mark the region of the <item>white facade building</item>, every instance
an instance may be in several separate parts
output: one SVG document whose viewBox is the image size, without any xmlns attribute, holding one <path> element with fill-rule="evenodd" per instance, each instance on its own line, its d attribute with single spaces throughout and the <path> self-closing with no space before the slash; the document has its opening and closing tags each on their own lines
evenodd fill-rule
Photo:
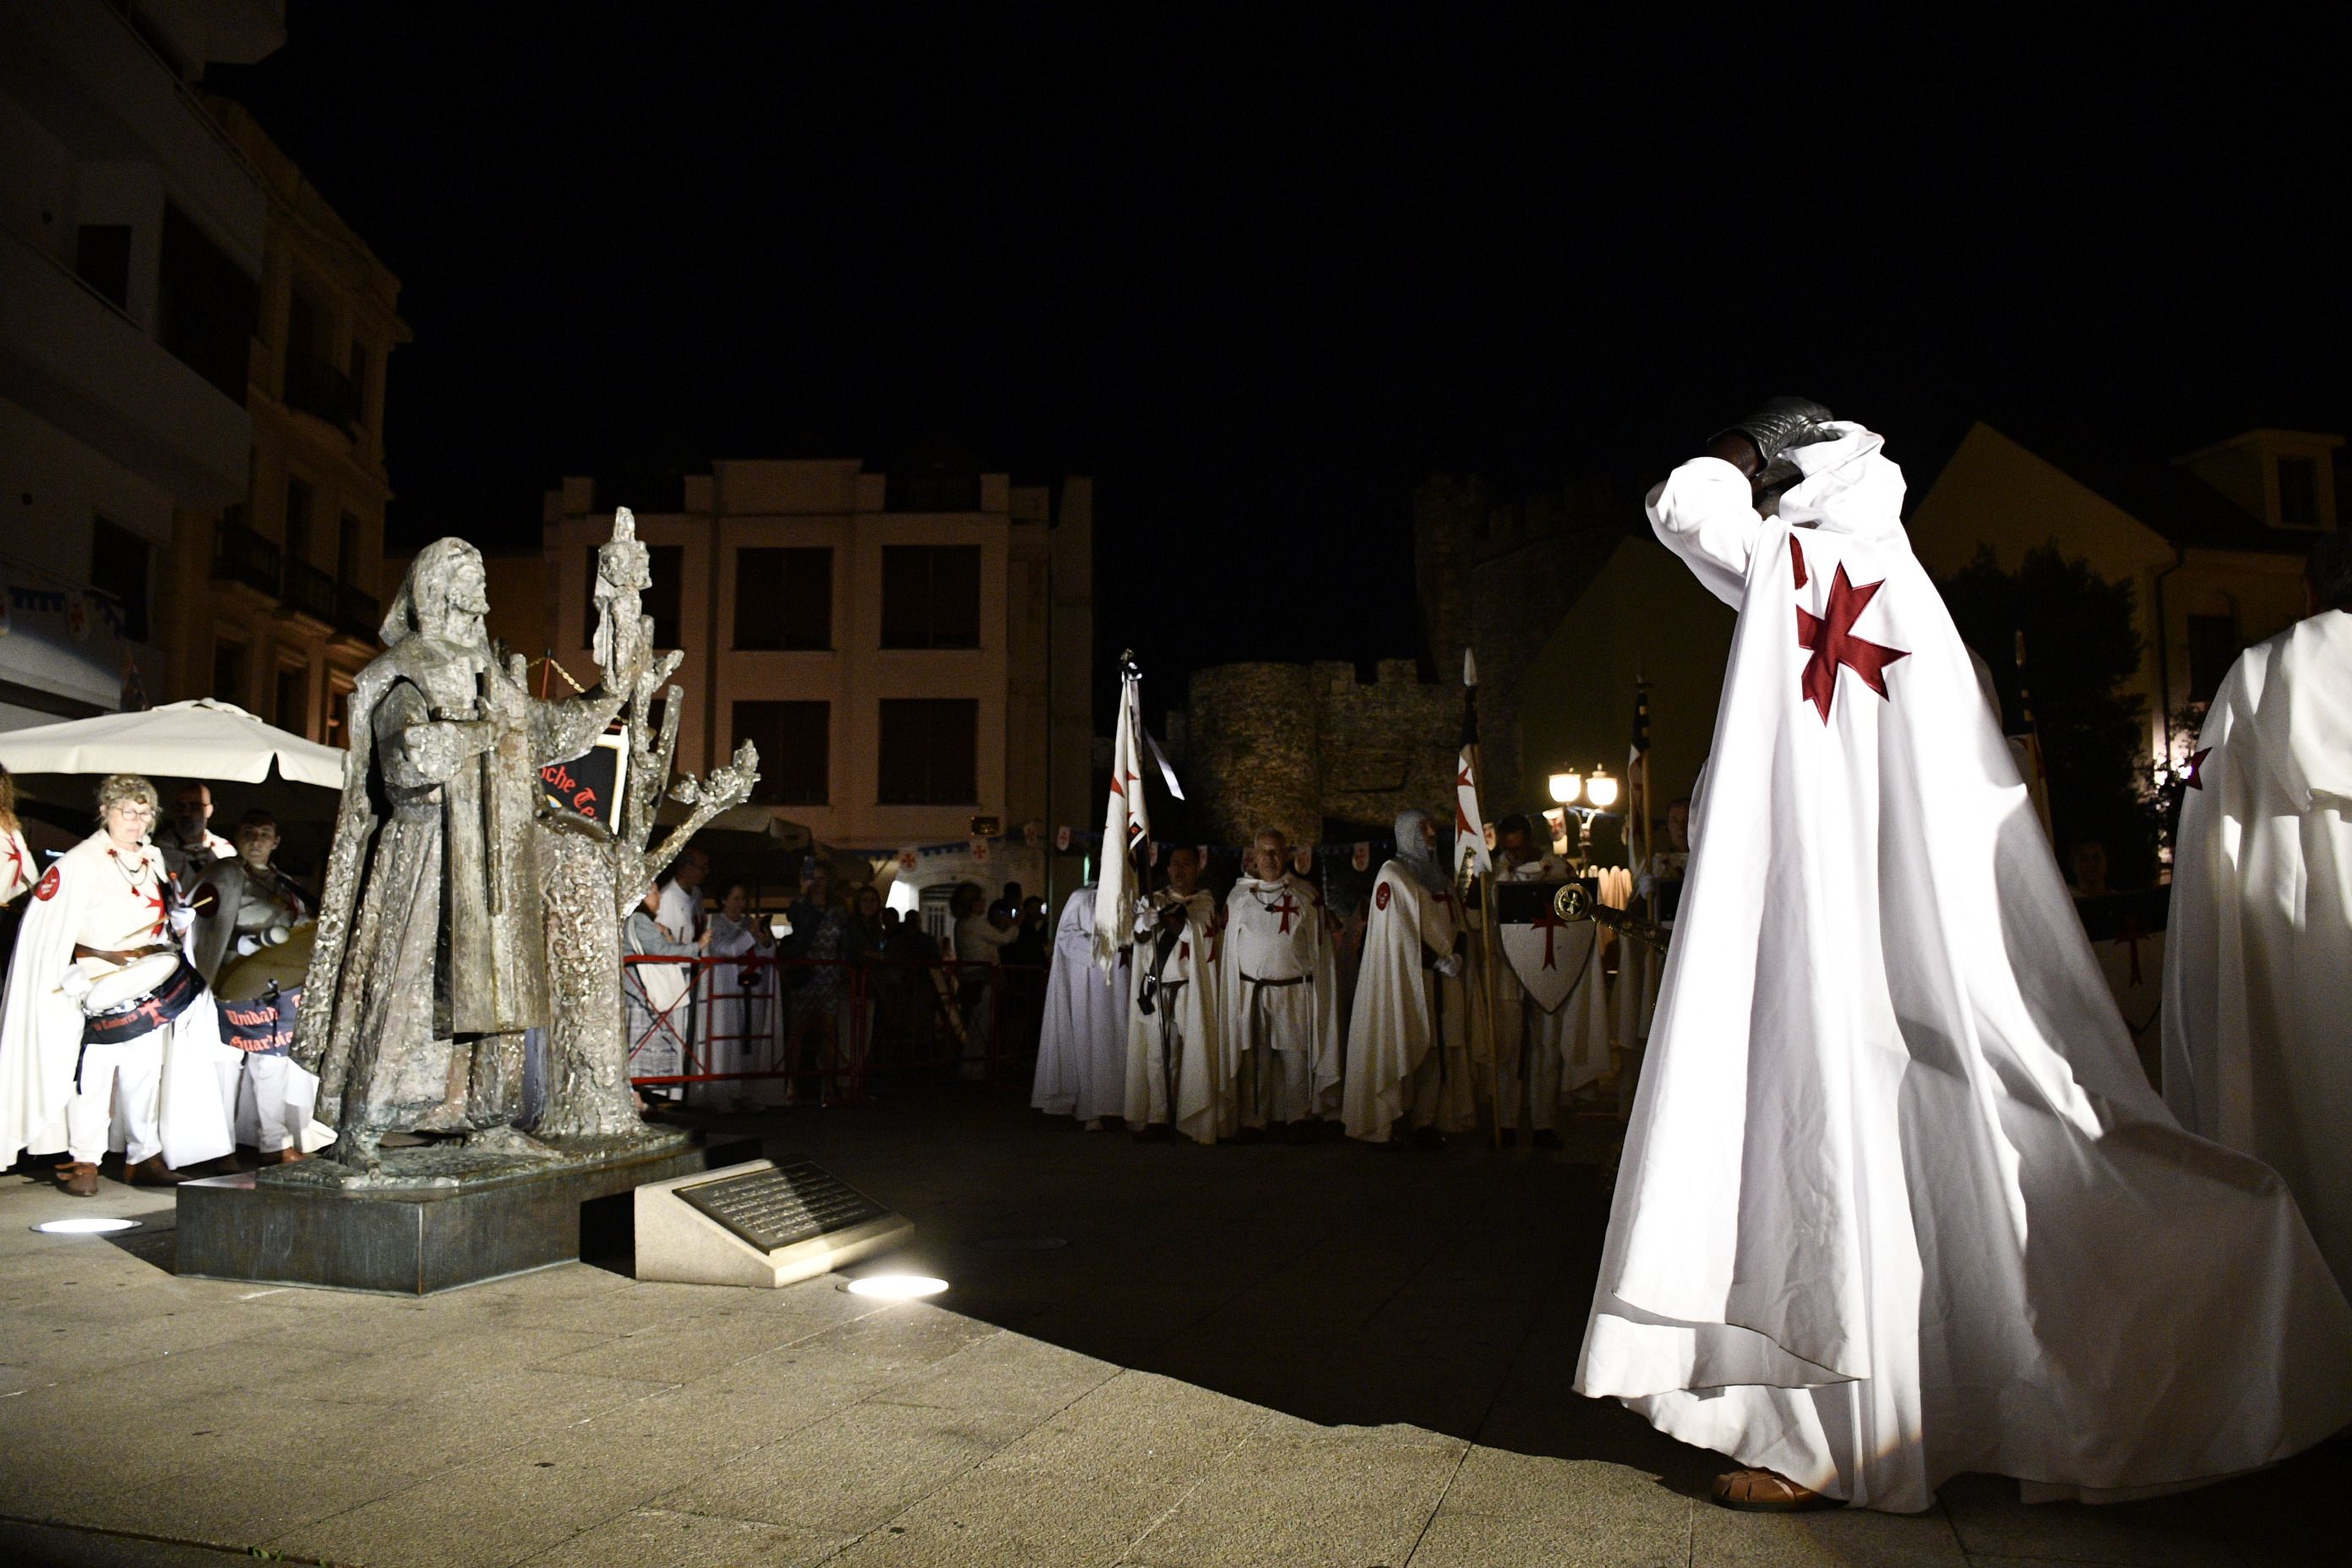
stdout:
<svg viewBox="0 0 2352 1568">
<path fill-rule="evenodd" d="M 246 390 L 268 203 L 260 178 L 199 104 L 193 87 L 207 64 L 256 62 L 284 42 L 282 0 L 26 0 L 0 8 L 0 727 L 16 727 L 116 709 L 133 660 L 148 680 L 170 681 L 152 599 L 178 509 L 220 507 L 246 495 L 252 436 Z"/>
</svg>

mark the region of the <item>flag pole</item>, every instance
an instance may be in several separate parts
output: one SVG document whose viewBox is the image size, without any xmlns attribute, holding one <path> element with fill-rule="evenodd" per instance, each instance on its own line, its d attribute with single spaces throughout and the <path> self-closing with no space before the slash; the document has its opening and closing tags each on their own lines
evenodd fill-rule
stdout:
<svg viewBox="0 0 2352 1568">
<path fill-rule="evenodd" d="M 1488 1038 L 1489 1093 L 1493 1146 L 1498 1152 L 1502 1146 L 1499 1072 L 1499 1002 L 1495 965 L 1499 946 L 1494 884 L 1495 872 L 1483 840 L 1486 812 L 1479 793 L 1484 773 L 1475 708 L 1477 679 L 1474 649 L 1465 646 L 1464 652 L 1464 680 L 1465 694 L 1464 752 L 1475 820 L 1462 806 L 1458 789 L 1456 804 L 1457 832 L 1476 832 L 1480 837 L 1475 846 L 1455 845 L 1456 868 L 1465 888 L 1469 876 L 1476 875 L 1480 889 L 1480 940 L 1477 945 L 1478 983 Z M 1469 1045 L 1475 1051 L 1475 1030 L 1465 1025 Z M 1476 870 L 1481 860 L 1488 862 L 1483 875 Z"/>
</svg>

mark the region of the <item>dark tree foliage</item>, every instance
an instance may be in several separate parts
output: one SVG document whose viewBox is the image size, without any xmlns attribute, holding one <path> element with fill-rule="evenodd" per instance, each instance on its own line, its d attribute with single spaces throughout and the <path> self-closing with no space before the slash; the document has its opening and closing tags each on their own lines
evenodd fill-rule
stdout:
<svg viewBox="0 0 2352 1568">
<path fill-rule="evenodd" d="M 2014 734 L 2021 721 L 2021 677 L 2015 660 L 2019 632 L 2024 633 L 2023 690 L 2028 694 L 2047 770 L 2053 824 L 2063 863 L 2076 844 L 2095 840 L 2107 849 L 2112 885 L 2127 889 L 2154 883 L 2157 874 L 2158 823 L 2144 801 L 2147 770 L 2142 755 L 2143 700 L 2117 689 L 2139 668 L 2142 642 L 2134 625 L 2135 592 L 2130 583 L 2104 580 L 2082 559 L 2065 559 L 2055 541 L 2025 554 L 2016 574 L 2002 571 L 1988 547 L 1964 570 L 1938 585 L 1962 637 L 1992 668 L 2003 702 L 2005 728 Z"/>
</svg>

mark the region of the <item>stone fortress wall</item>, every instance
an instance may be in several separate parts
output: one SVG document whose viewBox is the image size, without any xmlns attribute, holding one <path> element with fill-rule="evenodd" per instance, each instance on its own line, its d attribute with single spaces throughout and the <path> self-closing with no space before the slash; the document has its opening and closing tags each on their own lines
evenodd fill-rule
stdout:
<svg viewBox="0 0 2352 1568">
<path fill-rule="evenodd" d="M 1320 842 L 1325 819 L 1383 825 L 1406 806 L 1449 811 L 1462 708 L 1458 683 L 1420 680 L 1414 659 L 1380 660 L 1367 682 L 1349 661 L 1233 664 L 1195 670 L 1190 684 L 1187 733 L 1191 776 L 1197 782 L 1202 831 L 1217 842 L 1244 844 L 1263 827 L 1277 827 L 1297 846 Z"/>
</svg>

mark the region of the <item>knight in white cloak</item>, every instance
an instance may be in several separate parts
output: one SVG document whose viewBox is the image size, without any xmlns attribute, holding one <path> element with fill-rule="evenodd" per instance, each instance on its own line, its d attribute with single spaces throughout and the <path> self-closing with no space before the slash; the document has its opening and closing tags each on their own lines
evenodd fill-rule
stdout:
<svg viewBox="0 0 2352 1568">
<path fill-rule="evenodd" d="M 1285 835 L 1270 829 L 1256 835 L 1249 865 L 1226 899 L 1217 961 L 1221 1047 L 1228 1087 L 1222 1092 L 1221 1131 L 1244 1138 L 1274 1126 L 1286 1126 L 1294 1141 L 1314 1136 L 1314 1125 L 1335 1110 L 1342 1067 L 1336 939 L 1317 889 L 1296 871 Z"/>
<path fill-rule="evenodd" d="M 1396 855 L 1383 865 L 1374 885 L 1349 1031 L 1343 1094 L 1343 1118 L 1347 1135 L 1379 1144 L 1390 1143 L 1396 1122 L 1405 1120 L 1423 1146 L 1441 1145 L 1444 1135 L 1475 1125 L 1475 1072 L 1482 1072 L 1490 1058 L 1486 1032 L 1473 1013 L 1474 988 L 1466 984 L 1467 928 L 1460 898 L 1452 887 L 1438 846 L 1435 817 L 1411 808 L 1395 818 Z"/>
<path fill-rule="evenodd" d="M 351 744 L 310 975 L 297 1025 L 296 1060 L 320 1076 L 320 1116 L 341 1132 L 334 1157 L 362 1173 L 374 1172 L 385 1131 L 467 1132 L 478 1146 L 527 1153 L 538 1147 L 518 1131 L 525 1031 L 550 1022 L 535 821 L 544 804 L 540 768 L 583 753 L 621 708 L 633 670 L 580 697 L 541 701 L 528 695 L 521 658 L 493 647 L 484 628 L 487 578 L 478 550 L 460 539 L 439 539 L 419 552 L 381 627 L 387 648 L 360 673 L 349 702 Z"/>
<path fill-rule="evenodd" d="M 1127 1016 L 1124 1113 L 1130 1128 L 1146 1137 L 1165 1136 L 1169 1130 L 1203 1144 L 1216 1142 L 1229 1075 L 1223 1058 L 1220 989 L 1218 907 L 1213 894 L 1199 886 L 1200 857 L 1192 847 L 1178 847 L 1168 855 L 1168 882 L 1140 902 L 1133 934 L 1133 1004 Z"/>
<path fill-rule="evenodd" d="M 1045 1114 L 1076 1117 L 1087 1131 L 1100 1131 L 1105 1118 L 1126 1115 L 1128 1109 L 1128 1017 L 1130 972 L 1126 956 L 1108 973 L 1094 963 L 1091 949 L 1098 888 L 1091 882 L 1075 890 L 1066 901 L 1055 926 L 1030 1104 Z"/>
<path fill-rule="evenodd" d="M 234 1148 L 222 1089 L 236 1056 L 223 1046 L 212 997 L 180 946 L 188 913 L 174 899 L 163 858 L 148 837 L 156 819 L 157 795 L 148 780 L 110 774 L 99 786 L 100 829 L 51 864 L 37 884 L 12 955 L 0 1017 L 0 1168 L 25 1152 L 67 1152 L 57 1177 L 73 1196 L 97 1194 L 100 1164 L 110 1148 L 123 1152 L 123 1179 L 133 1184 L 176 1184 L 187 1168 L 230 1154 Z"/>
<path fill-rule="evenodd" d="M 1596 921 L 1565 921 L 1543 898 L 1537 920 L 1518 924 L 1500 906 L 1503 883 L 1563 887 L 1570 878 L 1564 860 L 1536 842 L 1528 818 L 1515 813 L 1498 824 L 1497 885 L 1501 952 L 1496 972 L 1495 1063 L 1498 1123 L 1504 1131 L 1516 1133 L 1524 1109 L 1534 1148 L 1558 1150 L 1557 1115 L 1559 1100 L 1601 1078 L 1608 1063 L 1609 1024 Z"/>
<path fill-rule="evenodd" d="M 2292 1187 L 2340 1285 L 2352 1288 L 2352 1047 L 2347 1047 L 2352 1013 L 2352 532 L 2327 534 L 2312 553 L 2307 575 L 2315 615 L 2242 654 L 2218 689 L 2200 731 L 2177 836 L 2162 1010 L 2163 1092 L 2184 1126 L 2271 1164 Z"/>
<path fill-rule="evenodd" d="M 1648 500 L 1654 530 L 1739 617 L 1695 819 L 1694 854 L 1626 1143 L 1576 1386 L 1619 1399 L 1672 1436 L 1751 1466 L 1716 1483 L 1727 1506 L 1783 1508 L 1836 1500 L 1900 1512 L 1928 1509 L 1942 1480 L 1963 1470 L 2018 1477 L 2030 1497 L 2115 1500 L 2254 1469 L 2320 1440 L 2352 1420 L 2352 1316 L 2284 1183 L 2257 1161 L 2183 1132 L 2145 1079 L 1957 631 L 1898 521 L 1903 480 L 1874 434 L 1799 400 L 1780 400 L 1673 473 Z M 1768 518 L 1750 487 L 1769 461 L 1796 474 Z"/>
</svg>

